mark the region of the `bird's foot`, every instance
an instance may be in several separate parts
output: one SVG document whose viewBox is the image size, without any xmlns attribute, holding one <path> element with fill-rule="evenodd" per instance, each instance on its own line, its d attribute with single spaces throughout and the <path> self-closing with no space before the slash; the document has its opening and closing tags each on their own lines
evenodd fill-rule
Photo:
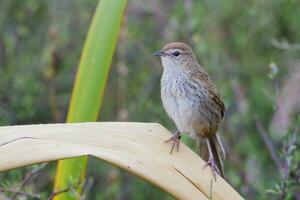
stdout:
<svg viewBox="0 0 300 200">
<path fill-rule="evenodd" d="M 173 151 L 176 146 L 176 150 L 178 153 L 180 143 L 181 135 L 181 134 L 178 130 L 171 138 L 165 141 L 165 143 L 167 143 L 171 141 L 172 141 L 172 147 L 170 153 L 171 155 Z"/>
<path fill-rule="evenodd" d="M 213 157 L 214 156 L 210 156 L 208 160 L 204 166 L 203 165 L 203 169 L 207 167 L 209 164 L 211 168 L 211 170 L 213 175 L 215 180 L 216 180 L 216 174 L 219 174 L 220 176 L 220 172 L 216 163 Z"/>
</svg>

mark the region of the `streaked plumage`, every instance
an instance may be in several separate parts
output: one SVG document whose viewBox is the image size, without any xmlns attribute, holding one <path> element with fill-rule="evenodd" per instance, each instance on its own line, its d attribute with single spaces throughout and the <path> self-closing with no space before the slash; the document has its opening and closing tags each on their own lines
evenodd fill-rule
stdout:
<svg viewBox="0 0 300 200">
<path fill-rule="evenodd" d="M 161 79 L 161 97 L 163 105 L 168 115 L 174 122 L 180 132 L 189 134 L 193 138 L 200 140 L 204 138 L 207 138 L 213 146 L 214 150 L 218 152 L 216 145 L 216 132 L 224 116 L 224 105 L 219 96 L 216 88 L 205 69 L 198 63 L 194 54 L 190 47 L 183 43 L 176 43 L 167 44 L 161 51 L 157 52 L 161 58 L 163 66 L 163 73 Z M 222 172 L 220 161 L 218 164 L 219 170 Z"/>
</svg>

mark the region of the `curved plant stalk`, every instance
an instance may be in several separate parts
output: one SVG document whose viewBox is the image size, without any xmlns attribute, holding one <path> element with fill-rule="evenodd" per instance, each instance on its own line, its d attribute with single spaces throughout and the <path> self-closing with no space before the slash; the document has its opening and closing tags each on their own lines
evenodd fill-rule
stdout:
<svg viewBox="0 0 300 200">
<path fill-rule="evenodd" d="M 98 4 L 89 29 L 82 53 L 71 99 L 67 119 L 69 123 L 75 122 L 96 121 L 98 116 L 99 112 L 112 59 L 115 48 L 122 19 L 127 2 L 127 0 L 101 0 Z M 77 189 L 80 194 L 82 184 L 78 184 L 84 182 L 87 163 L 87 157 L 83 155 L 83 157 L 59 161 L 57 167 L 55 182 L 54 191 L 59 191 L 69 186 L 70 184 L 77 185 Z M 68 193 L 56 195 L 55 199 L 77 199 L 77 197 L 73 197 Z"/>
<path fill-rule="evenodd" d="M 203 168 L 205 162 L 195 153 L 182 143 L 178 152 L 174 152 L 170 154 L 170 145 L 163 142 L 171 136 L 171 133 L 159 124 L 147 123 L 119 122 L 95 122 L 93 123 L 53 124 L 14 126 L 0 127 L 0 171 L 8 170 L 19 167 L 36 163 L 85 155 L 90 155 L 106 161 L 138 176 L 150 182 L 164 190 L 177 199 L 194 200 L 206 200 L 210 199 L 217 200 L 242 200 L 243 198 L 223 179 L 217 175 L 216 182 L 209 167 Z"/>
</svg>

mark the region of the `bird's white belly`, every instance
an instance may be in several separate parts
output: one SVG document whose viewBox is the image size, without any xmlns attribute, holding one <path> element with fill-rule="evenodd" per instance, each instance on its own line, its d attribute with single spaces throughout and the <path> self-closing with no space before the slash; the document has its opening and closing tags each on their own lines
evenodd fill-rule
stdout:
<svg viewBox="0 0 300 200">
<path fill-rule="evenodd" d="M 196 105 L 195 104 L 196 101 L 193 100 L 193 98 L 184 96 L 178 97 L 171 95 L 167 97 L 169 98 L 162 98 L 163 104 L 164 106 L 166 111 L 170 117 L 175 123 L 179 131 L 184 133 L 188 133 L 193 135 L 193 128 L 192 123 L 197 119 L 193 119 L 198 115 L 194 112 L 197 112 L 198 110 Z"/>
<path fill-rule="evenodd" d="M 174 68 L 165 68 L 162 76 L 161 83 L 161 96 L 164 108 L 169 116 L 174 122 L 180 132 L 189 134 L 192 138 L 197 134 L 195 129 L 193 125 L 200 123 L 199 117 L 202 114 L 198 112 L 201 106 L 199 102 L 199 98 L 195 93 L 201 91 L 200 87 L 197 92 L 194 88 L 192 88 L 187 84 L 188 80 L 187 76 L 182 69 Z M 166 70 L 169 70 L 167 74 Z"/>
</svg>

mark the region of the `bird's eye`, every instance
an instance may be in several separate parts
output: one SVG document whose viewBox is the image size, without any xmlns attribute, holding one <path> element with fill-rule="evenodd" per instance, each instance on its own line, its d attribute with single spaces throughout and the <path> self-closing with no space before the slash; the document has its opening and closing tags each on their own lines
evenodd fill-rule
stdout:
<svg viewBox="0 0 300 200">
<path fill-rule="evenodd" d="M 174 55 L 176 57 L 180 55 L 180 52 L 179 51 L 175 51 L 171 54 Z"/>
</svg>

